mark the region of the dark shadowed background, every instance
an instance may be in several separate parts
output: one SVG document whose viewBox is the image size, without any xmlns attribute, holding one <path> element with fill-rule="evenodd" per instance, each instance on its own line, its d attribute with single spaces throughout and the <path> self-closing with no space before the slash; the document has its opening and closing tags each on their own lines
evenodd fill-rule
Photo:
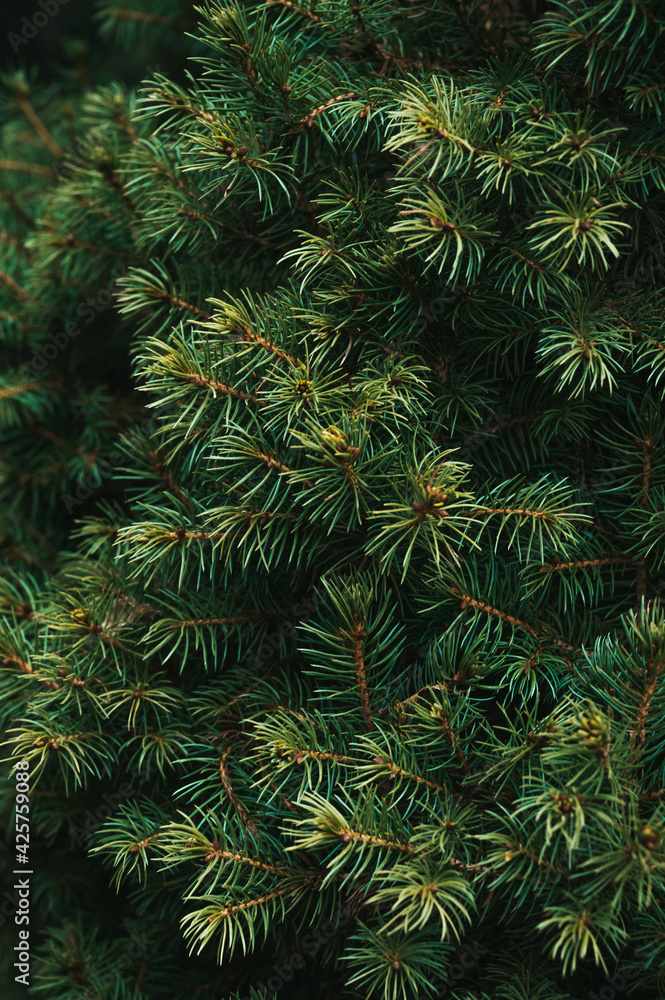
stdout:
<svg viewBox="0 0 665 1000">
<path fill-rule="evenodd" d="M 61 81 L 78 82 L 87 88 L 117 80 L 132 85 L 137 83 L 153 69 L 176 74 L 182 64 L 185 47 L 188 43 L 181 32 L 173 32 L 169 44 L 165 44 L 163 32 L 157 32 L 153 42 L 148 36 L 152 33 L 142 32 L 143 39 L 130 46 L 121 45 L 112 32 L 104 29 L 103 9 L 110 5 L 86 0 L 24 0 L 4 5 L 0 46 L 0 72 L 4 73 L 21 68 L 32 68 L 40 82 Z"/>
</svg>

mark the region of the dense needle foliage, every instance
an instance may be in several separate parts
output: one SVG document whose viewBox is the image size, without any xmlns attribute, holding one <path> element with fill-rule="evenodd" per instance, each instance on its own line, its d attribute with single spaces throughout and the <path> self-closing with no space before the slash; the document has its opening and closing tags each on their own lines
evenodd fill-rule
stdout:
<svg viewBox="0 0 665 1000">
<path fill-rule="evenodd" d="M 144 1000 L 280 996 L 582 1000 L 617 972 L 640 999 L 665 994 L 665 608 L 664 320 L 665 3 L 630 0 L 563 3 L 389 0 L 203 2 L 187 79 L 154 72 L 137 93 L 113 87 L 88 92 L 50 126 L 20 79 L 12 78 L 1 155 L 32 125 L 36 164 L 63 161 L 51 186 L 3 161 L 2 386 L 3 568 L 0 697 L 9 755 L 31 765 L 31 812 L 42 941 L 30 993 L 53 1000 Z M 161 29 L 192 9 L 190 4 L 134 4 L 133 30 Z M 83 286 L 98 296 L 112 283 L 115 304 L 68 334 Z M 30 356 L 49 342 L 58 349 L 38 372 Z M 12 780 L 1 793 L 12 822 Z"/>
</svg>

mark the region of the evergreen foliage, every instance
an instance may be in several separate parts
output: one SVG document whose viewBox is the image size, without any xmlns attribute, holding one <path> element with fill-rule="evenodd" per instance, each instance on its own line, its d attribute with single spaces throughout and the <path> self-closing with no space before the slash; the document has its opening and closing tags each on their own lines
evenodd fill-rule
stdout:
<svg viewBox="0 0 665 1000">
<path fill-rule="evenodd" d="M 155 72 L 136 95 L 114 88 L 88 93 L 71 113 L 83 143 L 47 192 L 32 175 L 15 172 L 3 253 L 6 370 L 1 401 L 6 492 L 23 491 L 5 507 L 1 703 L 12 760 L 30 762 L 43 942 L 30 991 L 49 1000 L 266 997 L 324 997 L 582 1000 L 617 972 L 640 999 L 665 993 L 665 701 L 663 332 L 665 8 L 661 0 L 550 3 L 383 0 L 215 2 L 198 7 L 200 49 L 184 82 Z M 79 301 L 70 281 L 97 289 L 117 280 L 117 309 L 37 376 L 25 377 L 25 357 Z M 123 488 L 86 512 L 78 510 L 74 488 L 91 456 L 109 448 L 123 419 L 132 424 L 118 442 Z M 151 420 L 100 391 L 101 374 L 128 351 Z M 33 525 L 50 523 L 61 552 L 56 564 Z M 178 18 L 174 5 L 134 4 L 135 13 Z M 87 388 L 56 382 L 70 364 Z M 64 429 L 67 449 L 39 429 Z M 12 99 L 20 112 L 23 82 L 12 81 Z M 11 817 L 12 780 L 1 791 Z"/>
</svg>

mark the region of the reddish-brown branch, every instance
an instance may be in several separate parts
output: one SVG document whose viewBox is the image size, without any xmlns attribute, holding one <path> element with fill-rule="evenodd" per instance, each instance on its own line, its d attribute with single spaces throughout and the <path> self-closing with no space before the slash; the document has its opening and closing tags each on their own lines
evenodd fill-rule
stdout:
<svg viewBox="0 0 665 1000">
<path fill-rule="evenodd" d="M 21 109 L 35 129 L 40 138 L 52 154 L 56 159 L 61 159 L 63 155 L 63 151 L 58 144 L 53 138 L 41 119 L 32 106 L 27 96 L 22 95 L 18 97 L 18 103 Z"/>
<path fill-rule="evenodd" d="M 646 686 L 644 690 L 638 706 L 636 717 L 636 721 L 630 748 L 632 751 L 640 744 L 644 742 L 646 734 L 646 722 L 652 699 L 665 665 L 665 660 L 661 660 L 654 672 L 653 676 Z"/>
<path fill-rule="evenodd" d="M 219 768 L 221 783 L 233 807 L 237 813 L 242 823 L 252 834 L 256 834 L 256 827 L 254 823 L 250 818 L 245 808 L 235 794 L 231 784 L 226 764 L 226 760 L 232 750 L 232 744 L 227 749 L 220 761 Z M 259 862 L 252 861 L 251 859 L 243 858 L 242 860 L 250 864 L 268 871 L 277 871 L 271 866 L 265 865 Z M 240 855 L 231 855 L 226 852 L 221 852 L 223 856 L 227 855 L 241 861 Z"/>
<path fill-rule="evenodd" d="M 27 291 L 20 286 L 11 276 L 4 271 L 0 269 L 0 282 L 4 283 L 16 298 L 22 301 L 28 301 L 30 297 Z"/>
<path fill-rule="evenodd" d="M 56 175 L 51 167 L 36 163 L 0 159 L 0 169 L 11 171 L 16 171 L 39 174 L 53 178 Z"/>
<path fill-rule="evenodd" d="M 444 730 L 449 740 L 457 758 L 465 774 L 469 776 L 471 772 L 464 754 L 461 749 L 459 742 L 447 718 L 443 709 L 438 712 L 441 719 Z"/>
<path fill-rule="evenodd" d="M 461 610 L 471 607 L 498 618 L 502 621 L 506 622 L 514 626 L 521 627 L 530 634 L 534 636 L 538 635 L 537 631 L 534 627 L 523 621 L 507 613 L 493 607 L 483 602 L 473 598 L 469 595 L 463 594 L 455 587 L 453 587 L 453 592 L 459 596 Z"/>
<path fill-rule="evenodd" d="M 278 898 L 290 892 L 294 891 L 293 887 L 286 887 L 263 896 L 256 899 L 232 906 L 226 907 L 213 914 L 208 918 L 208 922 L 211 922 L 217 918 L 230 916 L 236 913 L 248 910 L 256 906 L 261 905 L 275 898 Z"/>
<path fill-rule="evenodd" d="M 200 388 L 208 388 L 236 399 L 246 401 L 257 406 L 265 406 L 267 401 L 259 399 L 253 395 L 242 391 L 233 387 L 220 382 L 215 381 L 195 372 L 186 372 L 182 373 L 186 380 Z"/>
<path fill-rule="evenodd" d="M 595 559 L 591 559 L 576 561 L 560 562 L 556 561 L 544 564 L 539 567 L 539 573 L 551 572 L 558 571 L 596 566 L 597 567 L 616 564 L 634 564 L 635 560 L 629 557 L 618 555 L 613 556 L 603 557 Z"/>
<path fill-rule="evenodd" d="M 372 731 L 374 727 L 370 703 L 365 666 L 363 642 L 367 635 L 361 621 L 357 620 L 355 624 L 349 633 L 340 630 L 340 634 L 351 642 L 361 705 L 366 731 Z"/>
</svg>

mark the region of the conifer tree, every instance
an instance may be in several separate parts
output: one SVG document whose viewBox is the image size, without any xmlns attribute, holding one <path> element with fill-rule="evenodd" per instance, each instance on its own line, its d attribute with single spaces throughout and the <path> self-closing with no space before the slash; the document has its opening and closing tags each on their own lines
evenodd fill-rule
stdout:
<svg viewBox="0 0 665 1000">
<path fill-rule="evenodd" d="M 664 5 L 660 0 L 491 4 L 462 0 L 272 0 L 237 4 L 216 0 L 198 7 L 198 54 L 184 82 L 156 72 L 113 114 L 114 91 L 89 96 L 84 107 L 100 116 L 103 150 L 72 166 L 47 195 L 66 228 L 41 224 L 31 241 L 43 271 L 16 249 L 3 283 L 25 289 L 56 261 L 64 276 L 98 285 L 107 278 L 109 250 L 121 255 L 114 358 L 127 341 L 136 385 L 152 415 L 119 438 L 122 489 L 79 520 L 52 574 L 40 539 L 41 576 L 22 558 L 7 559 L 3 570 L 2 701 L 8 755 L 29 764 L 43 938 L 30 992 L 54 1000 L 322 996 L 582 1000 L 604 985 L 645 998 L 663 996 L 665 965 L 664 683 L 665 468 L 663 461 Z M 12 394 L 24 373 L 11 370 L 1 403 L 14 419 L 17 455 L 36 416 L 47 421 L 55 385 Z M 34 345 L 25 298 L 14 333 L 17 353 Z M 54 315 L 72 300 L 64 281 L 49 292 Z M 10 816 L 12 778 L 2 790 Z"/>
<path fill-rule="evenodd" d="M 0 317 L 3 332 L 2 343 L 2 548 L 7 557 L 30 565 L 38 573 L 47 572 L 65 541 L 73 517 L 99 489 L 116 460 L 114 436 L 143 412 L 130 381 L 128 358 L 131 328 L 122 324 L 112 306 L 115 281 L 137 254 L 131 230 L 135 208 L 115 172 L 119 159 L 137 136 L 131 121 L 134 98 L 122 82 L 93 85 L 110 71 L 108 48 L 101 45 L 92 58 L 81 41 L 71 39 L 68 46 L 69 66 L 59 68 L 64 81 L 41 86 L 38 66 L 13 67 L 2 76 L 0 163 L 1 203 Z M 143 4 L 109 10 L 107 4 L 96 5 L 101 37 L 132 44 L 141 77 L 149 66 L 140 59 L 154 51 L 146 44 L 147 26 L 160 42 L 172 36 L 161 61 L 178 67 L 183 47 L 181 36 L 192 6 L 184 0 L 172 0 L 150 23 Z M 25 55 L 20 43 L 14 43 L 18 61 Z"/>
</svg>

